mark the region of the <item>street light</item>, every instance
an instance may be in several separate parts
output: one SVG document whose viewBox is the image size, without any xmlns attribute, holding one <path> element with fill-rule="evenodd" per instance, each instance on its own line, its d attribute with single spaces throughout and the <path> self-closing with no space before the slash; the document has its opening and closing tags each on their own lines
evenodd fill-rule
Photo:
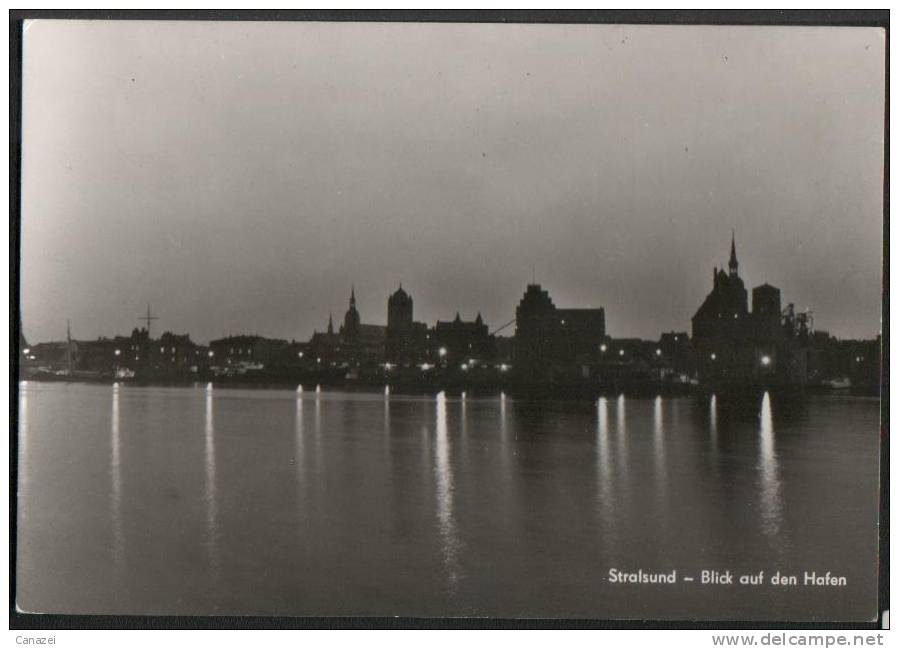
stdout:
<svg viewBox="0 0 899 649">
<path fill-rule="evenodd" d="M 711 353 L 710 357 L 713 362 L 717 358 L 715 353 Z"/>
<path fill-rule="evenodd" d="M 600 351 L 604 353 L 605 352 L 607 351 L 607 345 L 605 344 L 601 344 L 600 347 Z"/>
<path fill-rule="evenodd" d="M 438 351 L 438 354 L 441 358 L 446 356 L 448 350 L 444 347 L 440 347 Z"/>
<path fill-rule="evenodd" d="M 656 354 L 657 356 L 661 356 L 662 354 L 662 350 L 659 348 L 656 349 Z"/>
<path fill-rule="evenodd" d="M 771 362 L 771 358 L 767 355 L 765 355 L 761 357 L 761 362 L 763 366 L 769 366 Z"/>
</svg>

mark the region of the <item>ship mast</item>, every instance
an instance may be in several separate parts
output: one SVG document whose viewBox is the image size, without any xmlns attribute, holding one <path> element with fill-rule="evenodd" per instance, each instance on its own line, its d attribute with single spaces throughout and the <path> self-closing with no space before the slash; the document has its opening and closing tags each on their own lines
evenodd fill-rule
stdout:
<svg viewBox="0 0 899 649">
<path fill-rule="evenodd" d="M 151 322 L 154 320 L 159 319 L 158 316 L 152 315 L 151 310 L 149 303 L 148 302 L 147 308 L 147 312 L 146 316 L 138 318 L 139 321 L 146 321 L 146 327 L 147 331 L 148 341 L 150 340 L 150 332 Z"/>
<path fill-rule="evenodd" d="M 70 323 L 70 319 L 67 319 L 67 328 L 66 361 L 69 375 L 73 374 L 73 364 L 72 343 Z"/>
</svg>

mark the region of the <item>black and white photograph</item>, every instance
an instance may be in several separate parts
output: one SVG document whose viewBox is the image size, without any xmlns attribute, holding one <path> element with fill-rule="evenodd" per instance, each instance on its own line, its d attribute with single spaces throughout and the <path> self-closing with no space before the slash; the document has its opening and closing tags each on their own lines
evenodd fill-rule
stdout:
<svg viewBox="0 0 899 649">
<path fill-rule="evenodd" d="M 882 487 L 887 434 L 884 349 L 887 28 L 868 24 L 704 24 L 698 19 L 662 22 L 389 19 L 376 19 L 27 18 L 21 23 L 20 152 L 13 308 L 12 510 L 15 608 L 21 616 L 238 616 L 306 618 L 805 622 L 880 625 L 883 609 Z"/>
</svg>

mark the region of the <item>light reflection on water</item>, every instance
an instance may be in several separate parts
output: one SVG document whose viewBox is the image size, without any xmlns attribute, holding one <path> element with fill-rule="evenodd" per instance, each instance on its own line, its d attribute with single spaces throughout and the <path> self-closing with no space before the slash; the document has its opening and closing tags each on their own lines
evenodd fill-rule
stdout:
<svg viewBox="0 0 899 649">
<path fill-rule="evenodd" d="M 435 470 L 437 482 L 437 514 L 439 530 L 442 541 L 443 558 L 451 592 L 455 590 L 459 575 L 458 557 L 459 543 L 453 512 L 453 475 L 450 460 L 450 442 L 447 423 L 447 408 L 445 392 L 439 392 L 436 401 L 436 425 Z"/>
<path fill-rule="evenodd" d="M 725 394 L 704 399 L 600 397 L 595 404 L 534 403 L 506 397 L 459 398 L 317 392 L 215 389 L 178 390 L 129 386 L 26 386 L 20 387 L 20 487 L 23 544 L 32 554 L 22 581 L 47 598 L 71 593 L 70 608 L 76 611 L 85 593 L 116 593 L 125 612 L 137 612 L 150 600 L 157 611 L 174 612 L 178 602 L 195 602 L 194 612 L 235 611 L 236 602 L 265 614 L 371 613 L 602 614 L 631 597 L 631 611 L 647 602 L 658 615 L 675 609 L 677 601 L 608 589 L 597 576 L 613 562 L 641 567 L 687 566 L 700 549 L 725 564 L 765 565 L 775 551 L 779 567 L 804 569 L 802 549 L 813 544 L 828 569 L 865 558 L 844 548 L 868 547 L 858 519 L 840 536 L 825 533 L 829 511 L 863 520 L 877 480 L 864 467 L 876 458 L 878 406 L 831 399 L 809 406 L 811 422 L 785 413 L 769 395 L 735 409 Z M 95 525 L 98 512 L 112 535 L 112 552 L 102 547 L 98 566 Z M 534 598 L 514 590 L 526 578 Z M 395 611 L 375 596 L 390 591 Z M 873 426 L 870 438 L 846 433 Z M 41 568 L 59 564 L 66 579 Z M 469 606 L 465 611 L 446 610 L 447 602 Z M 177 520 L 180 525 L 148 525 L 148 521 Z M 59 540 L 43 535 L 45 529 L 60 529 Z M 159 493 L 178 493 L 180 498 L 160 501 Z M 123 592 L 126 582 L 143 595 Z M 853 584 L 868 578 L 857 570 Z"/>
<path fill-rule="evenodd" d="M 301 388 L 298 388 L 298 392 L 296 397 L 295 418 L 295 445 L 294 462 L 297 476 L 297 480 L 299 495 L 301 500 L 305 484 L 306 466 L 305 464 L 304 439 L 303 401 Z"/>
<path fill-rule="evenodd" d="M 713 454 L 717 455 L 718 449 L 718 425 L 717 421 L 718 417 L 717 395 L 712 394 L 709 401 L 709 437 Z"/>
<path fill-rule="evenodd" d="M 205 480 L 207 557 L 211 571 L 215 575 L 219 569 L 218 534 L 218 522 L 216 482 L 216 463 L 214 417 L 214 392 L 212 384 L 208 384 L 205 393 L 205 424 L 204 428 L 205 450 Z"/>
<path fill-rule="evenodd" d="M 508 423 L 506 399 L 505 393 L 501 393 L 499 400 L 500 426 L 500 436 L 504 444 L 508 444 Z"/>
<path fill-rule="evenodd" d="M 461 413 L 460 417 L 461 423 L 461 437 L 462 441 L 461 445 L 464 451 L 468 440 L 469 430 L 467 395 L 463 390 L 460 396 L 460 405 Z"/>
<path fill-rule="evenodd" d="M 614 545 L 614 502 L 612 488 L 613 481 L 609 439 L 608 404 L 606 397 L 600 397 L 597 402 L 597 438 L 596 451 L 599 509 L 602 526 L 601 533 L 607 550 Z"/>
<path fill-rule="evenodd" d="M 319 481 L 321 476 L 322 456 L 321 421 L 321 389 L 318 385 L 315 392 L 314 413 L 315 459 L 315 464 L 316 468 L 315 472 L 316 480 Z"/>
<path fill-rule="evenodd" d="M 110 491 L 113 528 L 113 560 L 118 567 L 124 562 L 124 546 L 122 512 L 122 478 L 121 455 L 120 422 L 120 385 L 114 382 L 112 390 L 112 403 L 110 437 L 111 454 L 110 467 L 110 477 L 111 487 Z"/>
<path fill-rule="evenodd" d="M 498 400 L 499 438 L 498 450 L 500 462 L 500 466 L 503 478 L 503 482 L 510 491 L 510 500 L 514 500 L 514 496 L 511 495 L 515 490 L 514 481 L 512 478 L 513 470 L 513 456 L 515 450 L 509 437 L 509 420 L 505 396 L 503 393 Z"/>
<path fill-rule="evenodd" d="M 774 546 L 779 548 L 780 544 L 781 511 L 782 509 L 780 480 L 778 462 L 775 446 L 775 436 L 770 394 L 765 392 L 762 401 L 760 414 L 759 441 L 759 458 L 760 492 L 762 527 L 763 532 Z"/>
<path fill-rule="evenodd" d="M 391 405 L 389 395 L 385 395 L 384 404 L 384 416 L 383 427 L 385 435 L 385 443 L 389 451 L 390 443 L 391 424 L 390 420 L 391 414 Z"/>
<path fill-rule="evenodd" d="M 28 508 L 21 505 L 29 499 L 30 485 L 30 460 L 28 450 L 30 437 L 32 433 L 29 428 L 29 413 L 28 396 L 29 386 L 28 381 L 21 381 L 19 385 L 18 426 L 18 443 L 17 466 L 18 473 L 17 520 L 20 530 L 26 524 L 29 513 Z"/>
<path fill-rule="evenodd" d="M 618 461 L 616 465 L 619 475 L 618 481 L 623 485 L 627 484 L 628 464 L 628 444 L 627 437 L 628 433 L 626 419 L 626 404 L 625 397 L 622 393 L 618 398 L 617 403 L 617 418 L 616 422 L 617 436 L 617 451 Z"/>
<path fill-rule="evenodd" d="M 659 486 L 659 493 L 664 496 L 667 467 L 665 448 L 665 433 L 663 425 L 663 401 L 661 396 L 657 396 L 654 401 L 653 412 L 653 440 L 655 467 L 656 476 Z"/>
<path fill-rule="evenodd" d="M 28 462 L 26 461 L 30 432 L 28 426 L 29 419 L 28 398 L 28 381 L 21 381 L 19 393 L 19 404 L 18 415 L 19 421 L 18 444 L 18 457 L 19 485 L 20 491 L 25 491 L 28 486 Z"/>
</svg>

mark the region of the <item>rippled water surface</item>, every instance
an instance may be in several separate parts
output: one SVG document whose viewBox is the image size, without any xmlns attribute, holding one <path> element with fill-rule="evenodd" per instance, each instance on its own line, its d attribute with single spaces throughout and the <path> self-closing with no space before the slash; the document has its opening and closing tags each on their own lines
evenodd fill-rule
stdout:
<svg viewBox="0 0 899 649">
<path fill-rule="evenodd" d="M 529 402 L 509 398 L 413 397 L 364 393 L 117 386 L 28 382 L 20 385 L 17 604 L 27 611 L 74 613 L 453 616 L 654 618 L 872 619 L 876 613 L 879 401 L 848 397 L 815 397 L 785 404 L 768 398 L 738 405 L 715 398 L 604 398 L 595 403 Z M 845 588 L 699 585 L 702 569 L 736 573 L 796 574 L 829 572 L 847 577 Z M 679 573 L 676 585 L 612 584 L 609 569 Z"/>
</svg>

